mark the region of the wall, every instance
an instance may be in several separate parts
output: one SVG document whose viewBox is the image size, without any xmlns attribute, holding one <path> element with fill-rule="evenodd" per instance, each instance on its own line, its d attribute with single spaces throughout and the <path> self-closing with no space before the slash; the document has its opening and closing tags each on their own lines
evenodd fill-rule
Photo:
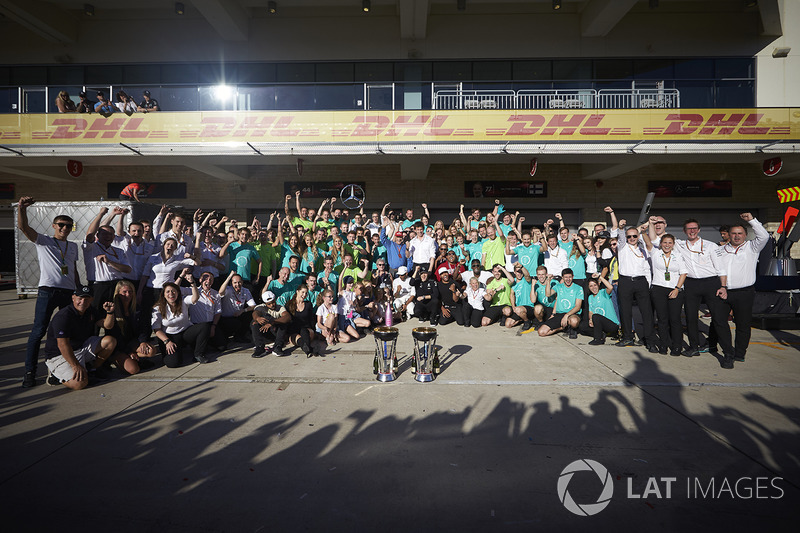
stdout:
<svg viewBox="0 0 800 533">
<path fill-rule="evenodd" d="M 782 3 L 784 35 L 768 45 L 757 54 L 756 67 L 757 76 L 756 95 L 756 105 L 762 107 L 788 107 L 800 105 L 800 2 L 789 0 Z M 782 58 L 773 58 L 772 53 L 774 49 L 780 47 L 791 47 L 788 57 Z"/>
</svg>

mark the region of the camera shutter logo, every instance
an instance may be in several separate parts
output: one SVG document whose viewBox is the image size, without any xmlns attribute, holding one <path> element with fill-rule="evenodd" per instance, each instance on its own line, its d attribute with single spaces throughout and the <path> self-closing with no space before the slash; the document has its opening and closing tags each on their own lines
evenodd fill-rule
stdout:
<svg viewBox="0 0 800 533">
<path fill-rule="evenodd" d="M 591 516 L 599 513 L 609 504 L 613 493 L 613 483 L 611 475 L 605 467 L 598 462 L 588 459 L 581 459 L 568 464 L 561 473 L 557 485 L 557 490 L 559 499 L 566 509 L 574 514 L 581 516 Z M 581 471 L 593 471 L 598 477 L 603 485 L 602 491 L 595 503 L 583 504 L 579 504 L 574 501 L 567 489 L 570 482 L 574 474 Z"/>
</svg>

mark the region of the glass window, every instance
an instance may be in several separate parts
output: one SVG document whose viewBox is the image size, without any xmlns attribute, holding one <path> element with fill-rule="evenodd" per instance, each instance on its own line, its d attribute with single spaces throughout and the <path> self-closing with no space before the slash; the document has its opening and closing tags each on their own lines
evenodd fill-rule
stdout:
<svg viewBox="0 0 800 533">
<path fill-rule="evenodd" d="M 271 83 L 276 81 L 276 65 L 271 63 L 245 63 L 238 65 L 238 77 L 239 83 Z"/>
<path fill-rule="evenodd" d="M 472 68 L 473 75 L 472 79 L 476 81 L 506 81 L 512 79 L 512 63 L 509 61 L 478 61 L 473 63 Z"/>
<path fill-rule="evenodd" d="M 48 68 L 48 81 L 49 85 L 83 85 L 84 81 L 84 69 L 80 66 L 53 66 Z"/>
<path fill-rule="evenodd" d="M 534 61 L 515 61 L 513 64 L 513 80 L 530 80 L 534 81 L 538 80 L 553 80 L 552 69 L 552 61 L 544 60 L 538 60 Z"/>
<path fill-rule="evenodd" d="M 715 76 L 717 79 L 732 78 L 754 78 L 754 61 L 750 58 L 724 58 L 715 60 Z"/>
<path fill-rule="evenodd" d="M 347 110 L 360 108 L 355 101 L 363 99 L 363 84 L 347 84 L 345 85 L 320 85 L 316 86 L 316 94 L 315 109 L 324 110 Z"/>
<path fill-rule="evenodd" d="M 316 73 L 315 80 L 318 82 L 352 82 L 354 79 L 354 67 L 352 63 L 318 63 L 316 66 Z"/>
<path fill-rule="evenodd" d="M 590 80 L 592 77 L 592 66 L 590 60 L 553 60 L 553 80 Z"/>
<path fill-rule="evenodd" d="M 87 65 L 85 69 L 85 84 L 92 84 L 105 83 L 110 84 L 119 84 L 123 82 L 123 71 L 122 66 L 116 65 Z"/>
<path fill-rule="evenodd" d="M 261 87 L 238 86 L 238 105 L 237 109 L 244 110 L 273 110 L 276 108 L 275 97 L 275 87 L 269 86 Z"/>
<path fill-rule="evenodd" d="M 11 68 L 11 85 L 47 85 L 47 67 L 29 66 L 19 66 Z"/>
<path fill-rule="evenodd" d="M 709 79 L 713 78 L 713 60 L 709 59 L 679 59 L 675 61 L 675 77 L 678 79 Z"/>
<path fill-rule="evenodd" d="M 236 99 L 236 90 L 235 86 L 225 85 L 219 85 L 199 87 L 198 92 L 198 101 L 200 110 L 205 111 L 233 110 Z"/>
<path fill-rule="evenodd" d="M 716 96 L 715 107 L 724 108 L 747 108 L 755 106 L 754 97 L 754 86 L 752 81 L 748 80 L 737 80 L 733 81 L 718 81 L 716 84 Z"/>
<path fill-rule="evenodd" d="M 395 84 L 395 109 L 415 110 L 426 109 L 431 109 L 431 93 L 430 86 L 416 83 L 408 83 L 406 84 Z"/>
<path fill-rule="evenodd" d="M 277 65 L 277 81 L 280 82 L 294 83 L 301 82 L 314 82 L 314 69 L 315 65 L 312 63 L 281 63 Z"/>
<path fill-rule="evenodd" d="M 48 112 L 57 114 L 58 110 L 56 103 L 59 93 L 63 90 L 67 92 L 70 98 L 76 105 L 80 103 L 79 93 L 83 90 L 82 86 L 51 85 L 49 88 L 49 96 L 50 100 L 48 103 Z M 97 101 L 92 96 L 92 100 Z"/>
<path fill-rule="evenodd" d="M 238 78 L 237 73 L 237 65 L 233 63 L 211 63 L 198 65 L 197 69 L 198 73 L 198 82 L 202 84 L 220 85 L 223 84 L 234 84 Z"/>
<path fill-rule="evenodd" d="M 22 89 L 23 106 L 22 113 L 45 113 L 46 110 L 45 105 L 45 91 L 44 87 L 31 87 Z"/>
<path fill-rule="evenodd" d="M 472 64 L 470 62 L 462 61 L 450 61 L 446 62 L 437 62 L 433 63 L 433 81 L 460 81 L 473 79 L 471 69 Z"/>
<path fill-rule="evenodd" d="M 680 102 L 682 108 L 710 108 L 714 107 L 714 87 L 712 81 L 678 81 L 675 86 L 680 92 Z"/>
<path fill-rule="evenodd" d="M 162 87 L 159 92 L 162 98 L 157 98 L 161 109 L 167 111 L 198 111 L 198 91 L 197 87 Z M 155 96 L 152 90 L 151 91 L 151 96 Z"/>
<path fill-rule="evenodd" d="M 306 110 L 313 109 L 314 103 L 314 96 L 315 87 L 312 85 L 289 85 L 285 86 L 276 86 L 276 109 L 281 110 Z"/>
<path fill-rule="evenodd" d="M 168 84 L 188 84 L 197 83 L 198 79 L 197 65 L 187 64 L 172 64 L 170 65 L 162 65 L 161 70 L 161 78 L 163 83 Z"/>
<path fill-rule="evenodd" d="M 428 62 L 399 62 L 395 64 L 395 81 L 418 81 L 427 82 L 432 81 L 432 63 Z"/>
<path fill-rule="evenodd" d="M 621 59 L 599 59 L 594 61 L 594 79 L 612 79 L 621 80 L 633 78 L 633 64 L 631 60 Z"/>
<path fill-rule="evenodd" d="M 18 88 L 0 88 L 0 113 L 19 113 L 18 104 Z"/>
<path fill-rule="evenodd" d="M 161 69 L 159 65 L 153 64 L 144 64 L 140 65 L 123 65 L 123 83 L 128 84 L 161 84 Z"/>
<path fill-rule="evenodd" d="M 360 82 L 392 82 L 394 79 L 393 64 L 386 62 L 372 62 L 368 63 L 356 63 L 354 67 L 355 73 L 355 81 Z"/>
<path fill-rule="evenodd" d="M 634 78 L 638 79 L 659 80 L 669 79 L 674 77 L 674 65 L 672 60 L 666 59 L 639 59 L 633 61 L 634 71 Z"/>
</svg>

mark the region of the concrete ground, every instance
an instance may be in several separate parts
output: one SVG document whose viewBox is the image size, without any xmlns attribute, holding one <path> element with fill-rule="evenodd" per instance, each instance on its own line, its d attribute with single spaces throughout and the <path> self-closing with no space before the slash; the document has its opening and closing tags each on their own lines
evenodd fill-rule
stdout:
<svg viewBox="0 0 800 533">
<path fill-rule="evenodd" d="M 35 300 L 0 292 L 0 489 L 5 531 L 272 531 L 531 531 L 535 530 L 652 531 L 796 530 L 800 488 L 800 339 L 794 332 L 755 330 L 746 362 L 724 371 L 710 353 L 693 359 L 649 354 L 644 349 L 586 345 L 590 338 L 540 337 L 494 326 L 477 330 L 450 325 L 438 328 L 443 367 L 434 383 L 416 383 L 409 369 L 412 323 L 401 325 L 397 348 L 402 365 L 394 383 L 377 383 L 372 373 L 373 337 L 337 347 L 324 358 L 307 359 L 303 356 L 250 358 L 251 348 L 212 354 L 211 363 L 170 369 L 160 366 L 136 376 L 112 379 L 76 393 L 42 384 L 32 389 L 21 389 L 24 351 Z M 569 507 L 593 516 L 577 516 L 561 504 L 560 492 Z M 40 384 L 47 369 L 40 363 Z"/>
</svg>

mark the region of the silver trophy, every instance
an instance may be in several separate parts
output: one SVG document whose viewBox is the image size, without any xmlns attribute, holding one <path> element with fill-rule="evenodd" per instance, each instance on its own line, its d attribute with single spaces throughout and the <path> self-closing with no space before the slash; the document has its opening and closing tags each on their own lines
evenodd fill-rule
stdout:
<svg viewBox="0 0 800 533">
<path fill-rule="evenodd" d="M 381 382 L 395 381 L 397 368 L 396 346 L 399 330 L 393 327 L 377 327 L 373 330 L 373 334 L 376 345 L 376 352 L 373 364 L 373 371 L 377 376 L 377 380 Z"/>
<path fill-rule="evenodd" d="M 439 371 L 438 349 L 436 346 L 437 332 L 436 328 L 428 327 L 420 327 L 412 329 L 412 334 L 414 341 L 414 351 L 412 365 L 412 370 L 415 374 L 415 380 L 419 382 L 428 382 L 432 381 Z"/>
</svg>

